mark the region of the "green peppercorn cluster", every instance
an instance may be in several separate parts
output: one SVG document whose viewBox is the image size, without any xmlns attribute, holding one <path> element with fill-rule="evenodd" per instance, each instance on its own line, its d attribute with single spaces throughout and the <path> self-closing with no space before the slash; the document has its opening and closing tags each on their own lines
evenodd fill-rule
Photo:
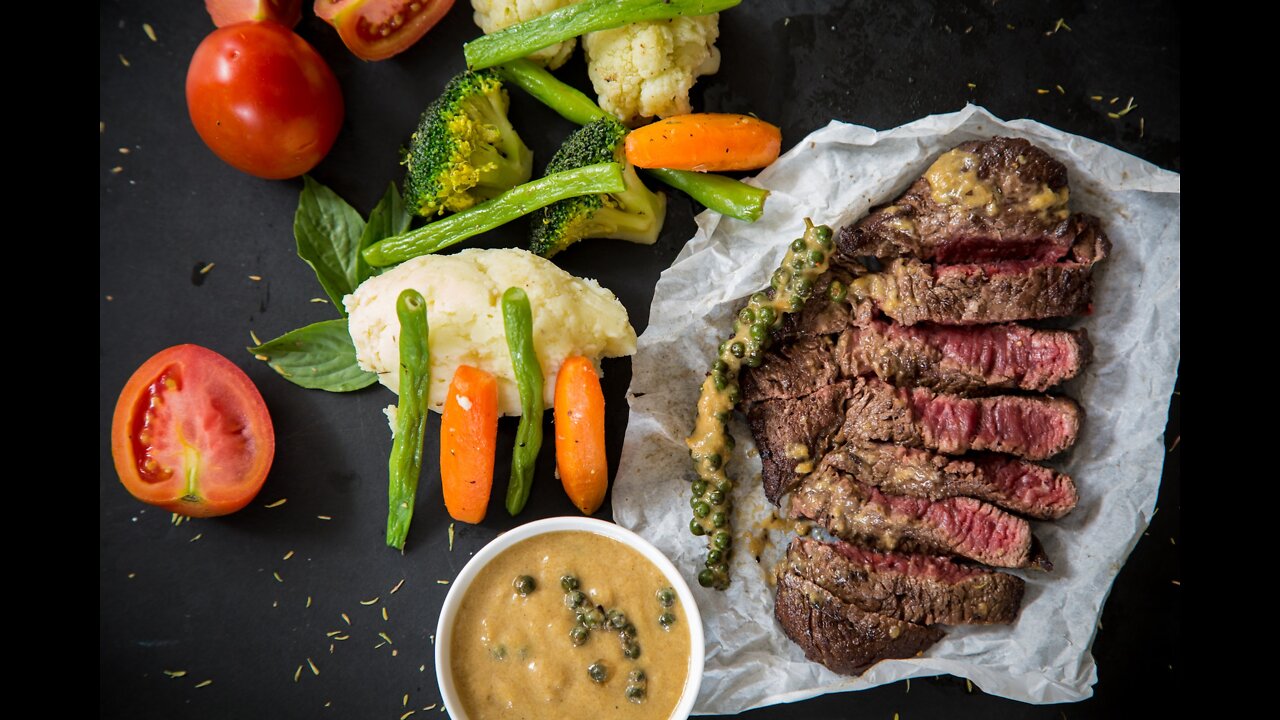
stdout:
<svg viewBox="0 0 1280 720">
<path fill-rule="evenodd" d="M 807 217 L 804 235 L 792 241 L 779 269 L 772 274 L 770 291 L 754 293 L 735 318 L 734 335 L 719 346 L 717 358 L 702 385 L 698 407 L 699 417 L 698 428 L 710 428 L 709 433 L 697 431 L 687 440 L 697 476 L 692 482 L 691 508 L 694 516 L 689 525 L 692 534 L 709 538 L 705 566 L 698 574 L 699 585 L 724 590 L 729 584 L 728 560 L 732 549 L 731 518 L 733 481 L 724 469 L 727 454 L 735 447 L 734 438 L 728 430 L 729 416 L 740 399 L 738 375 L 742 365 L 753 368 L 760 365 L 776 331 L 787 314 L 799 311 L 811 296 L 818 277 L 825 271 L 834 246 L 832 229 L 827 226 L 814 226 Z M 832 283 L 828 291 L 829 300 L 843 302 L 847 291 L 841 283 Z"/>
<path fill-rule="evenodd" d="M 561 577 L 561 586 L 565 593 L 564 600 L 565 606 L 575 613 L 576 623 L 570 631 L 570 641 L 575 646 L 580 646 L 586 643 L 592 630 L 605 630 L 617 633 L 624 656 L 629 659 L 636 659 L 640 657 L 641 649 L 636 637 L 637 629 L 619 609 L 607 610 L 602 606 L 588 603 L 586 596 L 579 588 L 580 584 L 578 579 L 570 574 Z"/>
<path fill-rule="evenodd" d="M 624 692 L 625 696 L 630 702 L 638 704 L 644 702 L 647 692 L 647 678 L 643 670 L 636 669 L 630 672 L 628 676 L 628 683 Z"/>
</svg>

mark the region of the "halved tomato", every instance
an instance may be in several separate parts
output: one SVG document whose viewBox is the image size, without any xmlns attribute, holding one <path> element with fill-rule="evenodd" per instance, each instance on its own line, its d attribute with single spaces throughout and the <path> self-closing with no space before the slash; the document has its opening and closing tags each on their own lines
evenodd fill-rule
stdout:
<svg viewBox="0 0 1280 720">
<path fill-rule="evenodd" d="M 139 500 L 184 515 L 202 517 L 229 514 L 247 505 L 260 491 L 274 458 L 275 442 L 273 426 L 266 405 L 254 384 L 242 370 L 220 354 L 197 345 L 188 344 L 167 348 L 148 359 L 130 378 L 117 400 L 112 423 L 112 454 L 117 473 L 127 490 Z"/>
<path fill-rule="evenodd" d="M 216 27 L 222 27 L 242 22 L 270 20 L 291 28 L 297 25 L 301 18 L 301 8 L 303 0 L 205 0 L 206 8 Z"/>
<path fill-rule="evenodd" d="M 316 15 L 337 29 L 344 43 L 353 54 L 365 60 L 382 60 L 393 56 L 407 49 L 415 43 L 443 17 L 454 4 L 454 0 L 316 0 L 314 7 Z"/>
</svg>

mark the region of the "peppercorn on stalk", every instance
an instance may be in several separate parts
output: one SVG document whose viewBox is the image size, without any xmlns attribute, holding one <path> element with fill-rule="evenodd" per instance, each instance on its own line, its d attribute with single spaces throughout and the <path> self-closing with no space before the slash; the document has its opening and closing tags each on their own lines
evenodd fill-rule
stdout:
<svg viewBox="0 0 1280 720">
<path fill-rule="evenodd" d="M 736 442 L 728 429 L 729 418 L 740 398 L 738 375 L 742 366 L 757 367 L 763 360 L 763 354 L 772 342 L 771 333 L 780 326 L 786 314 L 799 311 L 811 294 L 815 281 L 826 269 L 834 246 L 832 229 L 826 225 L 814 226 L 807 217 L 805 234 L 791 243 L 780 267 L 771 278 L 772 293 L 755 292 L 735 318 L 734 335 L 720 345 L 711 371 L 702 383 L 693 433 L 686 440 L 697 476 L 692 482 L 690 531 L 694 536 L 707 536 L 708 549 L 704 567 L 698 574 L 699 585 L 722 590 L 730 585 L 729 564 L 732 548 L 732 492 L 735 484 L 724 466 Z"/>
</svg>

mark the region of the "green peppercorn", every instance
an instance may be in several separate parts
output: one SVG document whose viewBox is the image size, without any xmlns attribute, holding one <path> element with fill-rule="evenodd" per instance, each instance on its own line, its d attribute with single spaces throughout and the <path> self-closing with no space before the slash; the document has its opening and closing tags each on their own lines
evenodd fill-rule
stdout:
<svg viewBox="0 0 1280 720">
<path fill-rule="evenodd" d="M 738 319 L 741 324 L 748 325 L 754 322 L 755 318 L 755 313 L 748 307 L 743 307 L 738 314 Z"/>
<path fill-rule="evenodd" d="M 694 515 L 699 518 L 705 518 L 710 512 L 710 507 L 705 501 L 698 499 L 692 503 Z"/>
<path fill-rule="evenodd" d="M 562 589 L 567 592 L 575 590 L 579 587 L 579 581 L 575 576 L 569 575 L 565 575 L 561 577 L 560 582 Z"/>
<path fill-rule="evenodd" d="M 732 540 L 730 533 L 724 530 L 718 530 L 714 535 L 712 541 L 716 549 L 725 550 L 731 546 Z"/>
<path fill-rule="evenodd" d="M 712 514 L 712 523 L 715 528 L 724 528 L 727 524 L 728 518 L 726 513 L 722 511 L 717 511 Z"/>
<path fill-rule="evenodd" d="M 641 654 L 640 646 L 636 643 L 627 643 L 623 649 L 623 655 L 629 659 L 637 659 Z"/>
<path fill-rule="evenodd" d="M 675 615 L 669 612 L 664 612 L 659 616 L 658 621 L 661 626 L 665 629 L 669 629 L 676 621 Z"/>
<path fill-rule="evenodd" d="M 796 238 L 791 242 L 790 247 L 792 251 L 797 253 L 802 252 L 805 248 L 806 244 L 803 238 Z"/>
<path fill-rule="evenodd" d="M 744 360 L 744 362 L 748 367 L 753 368 L 759 367 L 763 361 L 763 354 L 759 350 L 748 354 Z"/>
<path fill-rule="evenodd" d="M 790 299 L 789 304 L 789 312 L 797 312 L 801 310 L 804 303 L 804 299 L 794 294 Z"/>
<path fill-rule="evenodd" d="M 676 599 L 676 595 L 673 589 L 669 587 L 665 587 L 657 591 L 657 598 L 660 605 L 665 608 L 672 607 Z"/>
<path fill-rule="evenodd" d="M 718 359 L 713 363 L 713 371 L 718 373 L 723 374 L 727 373 L 729 369 L 727 364 L 724 360 Z"/>
<path fill-rule="evenodd" d="M 797 278 L 793 283 L 794 290 L 799 296 L 804 297 L 808 296 L 812 289 L 812 282 L 809 278 Z"/>
<path fill-rule="evenodd" d="M 772 325 L 776 317 L 776 313 L 773 307 L 769 306 L 763 306 L 757 314 L 757 319 L 767 325 Z"/>
<path fill-rule="evenodd" d="M 724 355 L 728 345 L 728 341 L 724 341 L 719 344 L 717 351 L 717 356 L 722 356 Z"/>
<path fill-rule="evenodd" d="M 761 306 L 768 302 L 768 296 L 763 292 L 755 292 L 750 296 L 749 301 L 752 305 Z"/>
<path fill-rule="evenodd" d="M 605 615 L 601 609 L 597 607 L 588 610 L 584 615 L 584 624 L 589 628 L 593 628 L 601 626 L 605 620 Z"/>
<path fill-rule="evenodd" d="M 724 391 L 728 385 L 728 379 L 722 374 L 717 373 L 713 375 L 713 383 L 717 391 Z"/>
<path fill-rule="evenodd" d="M 833 233 L 830 227 L 825 225 L 821 225 L 815 227 L 812 231 L 818 242 L 822 247 L 827 248 L 831 247 Z"/>
<path fill-rule="evenodd" d="M 701 587 L 712 587 L 715 582 L 715 574 L 709 568 L 700 571 L 697 579 Z"/>
<path fill-rule="evenodd" d="M 723 461 L 721 455 L 717 453 L 714 453 L 707 458 L 707 462 L 710 469 L 713 472 L 719 469 L 722 465 Z"/>
<path fill-rule="evenodd" d="M 582 604 L 585 600 L 585 596 L 581 591 L 573 590 L 566 594 L 564 601 L 567 607 L 574 608 Z"/>
<path fill-rule="evenodd" d="M 705 565 L 708 567 L 713 567 L 719 564 L 722 559 L 722 553 L 720 550 L 710 549 L 707 554 Z"/>
<path fill-rule="evenodd" d="M 632 684 L 638 684 L 640 685 L 647 684 L 647 677 L 644 671 L 639 669 L 631 671 L 628 676 L 628 682 Z"/>
<path fill-rule="evenodd" d="M 808 254 L 808 258 L 811 264 L 815 266 L 823 262 L 826 256 L 824 252 L 815 249 L 810 251 Z"/>
<path fill-rule="evenodd" d="M 581 646 L 586 642 L 589 636 L 589 630 L 581 625 L 575 625 L 570 631 L 569 635 L 571 641 L 574 646 Z"/>
<path fill-rule="evenodd" d="M 791 261 L 790 266 L 792 270 L 798 273 L 804 270 L 806 266 L 805 261 L 803 257 L 796 257 Z"/>
<path fill-rule="evenodd" d="M 609 624 L 616 629 L 620 629 L 624 627 L 627 621 L 625 614 L 620 611 L 615 609 L 609 611 L 607 619 Z"/>
<path fill-rule="evenodd" d="M 768 336 L 768 328 L 764 322 L 757 322 L 749 326 L 749 334 L 752 339 L 758 341 L 762 341 Z"/>
<path fill-rule="evenodd" d="M 694 496 L 701 496 L 707 491 L 707 485 L 706 481 L 699 479 L 692 481 L 691 486 L 692 492 Z"/>
<path fill-rule="evenodd" d="M 522 575 L 515 578 L 513 582 L 513 586 L 516 592 L 522 596 L 526 596 L 535 590 L 536 584 L 532 577 L 527 575 Z"/>
<path fill-rule="evenodd" d="M 628 621 L 624 625 L 619 631 L 620 637 L 627 639 L 634 638 L 636 634 L 636 628 L 634 624 Z"/>
<path fill-rule="evenodd" d="M 702 536 L 706 534 L 706 529 L 699 523 L 697 519 L 691 519 L 689 526 L 691 534 L 695 536 Z"/>
<path fill-rule="evenodd" d="M 598 684 L 604 683 L 608 678 L 608 671 L 607 667 L 602 660 L 598 660 L 587 667 L 587 672 L 592 681 Z"/>
<path fill-rule="evenodd" d="M 728 400 L 731 404 L 736 406 L 740 399 L 740 388 L 736 383 L 730 385 L 725 392 Z M 727 443 L 731 450 L 733 446 L 732 441 L 733 435 L 728 433 L 725 437 L 726 445 Z"/>
<path fill-rule="evenodd" d="M 847 289 L 845 285 L 838 281 L 832 281 L 828 288 L 828 296 L 831 301 L 835 303 L 843 302 L 847 296 Z"/>
<path fill-rule="evenodd" d="M 628 685 L 625 690 L 625 696 L 630 702 L 639 704 L 645 701 L 645 689 L 639 686 L 633 685 Z"/>
<path fill-rule="evenodd" d="M 710 503 L 718 506 L 724 502 L 724 493 L 718 490 L 712 490 L 707 497 L 707 499 Z"/>
<path fill-rule="evenodd" d="M 742 358 L 745 353 L 745 345 L 740 341 L 735 341 L 730 345 L 729 352 L 736 358 Z"/>
<path fill-rule="evenodd" d="M 725 479 L 716 482 L 716 490 L 717 490 L 726 495 L 732 491 L 732 481 Z"/>
<path fill-rule="evenodd" d="M 771 278 L 771 286 L 776 289 L 781 289 L 790 281 L 791 273 L 784 268 L 782 268 L 774 272 Z"/>
</svg>

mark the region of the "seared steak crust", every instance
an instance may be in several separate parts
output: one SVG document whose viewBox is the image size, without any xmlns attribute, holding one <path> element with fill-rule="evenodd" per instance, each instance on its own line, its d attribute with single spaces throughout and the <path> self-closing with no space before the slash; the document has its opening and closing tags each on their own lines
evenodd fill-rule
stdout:
<svg viewBox="0 0 1280 720">
<path fill-rule="evenodd" d="M 778 579 L 775 601 L 775 615 L 786 635 L 803 649 L 807 659 L 821 663 L 837 673 L 856 675 L 882 659 L 916 657 L 944 635 L 939 628 L 922 626 L 874 613 L 864 612 L 855 606 L 845 603 L 803 577 L 785 572 Z"/>
</svg>

